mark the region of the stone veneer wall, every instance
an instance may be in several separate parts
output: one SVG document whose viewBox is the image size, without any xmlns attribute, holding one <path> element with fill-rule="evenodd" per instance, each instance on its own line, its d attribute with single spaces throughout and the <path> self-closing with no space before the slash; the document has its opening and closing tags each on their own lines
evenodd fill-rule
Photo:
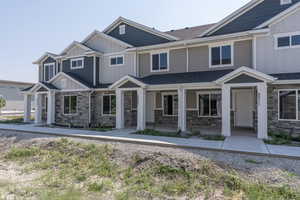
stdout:
<svg viewBox="0 0 300 200">
<path fill-rule="evenodd" d="M 74 126 L 83 127 L 87 127 L 89 124 L 89 92 L 59 92 L 61 93 L 56 93 L 55 100 L 56 98 L 55 107 L 55 123 L 59 125 L 69 126 L 71 124 Z M 67 95 L 76 95 L 77 97 L 77 107 L 78 109 L 76 114 L 69 115 L 65 115 L 63 112 L 63 97 Z"/>
<path fill-rule="evenodd" d="M 163 114 L 163 110 L 161 109 L 156 109 L 155 112 L 155 124 L 158 125 L 166 125 L 166 129 L 168 127 L 173 128 L 177 128 L 178 126 L 178 116 L 164 116 Z"/>
<path fill-rule="evenodd" d="M 198 116 L 198 112 L 197 110 L 193 110 L 191 111 L 187 111 L 187 127 L 188 129 L 199 128 L 216 128 L 220 129 L 222 126 L 222 121 L 221 117 L 200 117 Z"/>
<path fill-rule="evenodd" d="M 91 96 L 91 125 L 95 127 L 108 126 L 115 127 L 116 116 L 103 116 L 102 113 L 102 95 L 105 94 L 110 94 L 114 92 L 94 92 Z"/>
<path fill-rule="evenodd" d="M 290 129 L 288 128 L 296 127 L 300 127 L 300 121 L 282 121 L 278 120 L 278 114 L 279 116 L 278 107 L 278 90 L 281 89 L 296 89 L 300 88 L 300 87 L 299 83 L 298 85 L 269 85 L 268 88 L 268 128 L 269 132 L 289 133 Z"/>
</svg>

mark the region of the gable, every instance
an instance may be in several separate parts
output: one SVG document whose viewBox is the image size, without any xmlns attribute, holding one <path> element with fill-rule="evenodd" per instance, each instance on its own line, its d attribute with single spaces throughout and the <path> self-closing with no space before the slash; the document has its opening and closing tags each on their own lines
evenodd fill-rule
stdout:
<svg viewBox="0 0 300 200">
<path fill-rule="evenodd" d="M 297 10 L 286 17 L 270 26 L 271 28 L 271 32 L 274 33 L 284 33 L 291 32 L 300 31 L 300 25 L 299 21 L 300 17 L 300 11 L 298 8 Z"/>
<path fill-rule="evenodd" d="M 47 92 L 49 90 L 44 87 L 41 87 L 36 91 L 39 92 Z"/>
<path fill-rule="evenodd" d="M 211 34 L 208 35 L 210 36 L 214 36 L 234 33 L 247 31 L 253 29 L 274 17 L 280 13 L 294 5 L 299 2 L 300 2 L 300 0 L 293 0 L 291 4 L 284 5 L 280 5 L 280 0 L 264 0 L 253 8 L 243 14 L 227 24 L 219 29 L 215 31 Z"/>
<path fill-rule="evenodd" d="M 164 38 L 150 33 L 146 31 L 139 29 L 130 25 L 123 23 L 121 23 L 108 33 L 108 35 L 130 44 L 136 47 L 151 45 L 159 44 L 163 43 L 170 42 L 170 40 Z M 120 25 L 124 25 L 126 26 L 125 30 L 125 34 L 121 35 L 119 33 L 119 27 Z"/>
<path fill-rule="evenodd" d="M 225 84 L 238 83 L 256 83 L 263 82 L 263 81 L 247 75 L 246 74 L 242 74 L 226 82 Z"/>
<path fill-rule="evenodd" d="M 127 48 L 123 47 L 115 42 L 111 40 L 105 39 L 107 38 L 102 37 L 98 34 L 96 34 L 85 42 L 85 46 L 86 45 L 91 48 L 101 52 L 106 53 L 118 52 L 122 51 L 126 49 Z"/>
<path fill-rule="evenodd" d="M 82 55 L 86 52 L 86 49 L 83 49 L 82 47 L 75 45 L 71 48 L 71 49 L 67 51 L 66 56 L 69 57 L 77 56 Z"/>
<path fill-rule="evenodd" d="M 64 90 L 71 90 L 86 89 L 86 88 L 82 86 L 82 85 L 71 79 L 65 76 L 61 76 L 59 77 L 52 82 L 51 83 L 56 87 L 59 89 Z"/>
<path fill-rule="evenodd" d="M 119 88 L 139 88 L 140 86 L 130 81 L 127 81 L 127 82 L 120 86 Z"/>
</svg>

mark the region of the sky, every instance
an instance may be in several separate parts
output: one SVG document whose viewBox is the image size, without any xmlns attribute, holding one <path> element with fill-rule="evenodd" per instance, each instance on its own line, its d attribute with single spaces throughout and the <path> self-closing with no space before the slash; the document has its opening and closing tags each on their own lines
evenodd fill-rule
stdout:
<svg viewBox="0 0 300 200">
<path fill-rule="evenodd" d="M 251 0 L 211 0 L 209 1 L 201 0 L 110 0 L 106 1 L 102 0 L 2 0 L 0 10 L 0 80 L 8 80 L 32 82 L 37 82 L 38 74 L 37 65 L 31 64 L 46 52 L 50 52 L 58 54 L 62 52 L 73 40 L 81 41 L 90 33 L 96 29 L 102 31 L 120 16 L 148 26 L 153 27 L 161 31 L 165 31 L 217 22 L 247 3 Z"/>
</svg>

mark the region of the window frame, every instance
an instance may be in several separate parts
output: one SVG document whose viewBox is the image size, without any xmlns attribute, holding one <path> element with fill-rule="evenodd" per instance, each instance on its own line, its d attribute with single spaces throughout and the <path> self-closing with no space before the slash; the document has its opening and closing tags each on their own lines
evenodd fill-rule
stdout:
<svg viewBox="0 0 300 200">
<path fill-rule="evenodd" d="M 78 95 L 63 95 L 63 114 L 69 116 L 73 115 L 77 115 L 78 113 Z M 76 112 L 74 113 L 65 113 L 65 97 L 71 97 L 76 97 Z M 70 98 L 69 102 L 70 101 L 71 104 L 71 98 Z M 70 106 L 71 108 L 71 105 Z"/>
<path fill-rule="evenodd" d="M 162 51 L 152 51 L 150 54 L 150 72 L 154 73 L 157 72 L 168 72 L 169 70 L 170 63 L 169 60 L 170 60 L 169 57 L 169 50 L 164 50 Z M 167 68 L 165 69 L 160 69 L 160 65 L 158 70 L 154 70 L 153 67 L 153 55 L 159 55 L 159 66 L 160 64 L 160 54 L 164 54 L 165 52 L 167 55 Z"/>
<path fill-rule="evenodd" d="M 70 59 L 70 69 L 72 70 L 79 69 L 83 69 L 84 67 L 84 57 L 80 57 L 82 58 L 76 58 Z M 82 62 L 82 66 L 78 67 L 74 67 L 73 65 L 73 61 L 78 61 L 81 60 Z"/>
<path fill-rule="evenodd" d="M 209 45 L 209 68 L 213 68 L 226 67 L 233 67 L 234 65 L 234 42 L 227 42 L 225 43 L 217 43 Z M 212 62 L 212 48 L 220 47 L 220 61 L 222 62 L 222 47 L 225 46 L 230 46 L 231 50 L 231 63 L 229 64 L 225 64 L 213 65 Z"/>
<path fill-rule="evenodd" d="M 174 114 L 175 107 L 174 103 L 175 105 L 174 97 L 173 100 L 172 104 L 173 108 L 173 115 L 169 115 L 165 114 L 165 110 L 164 99 L 165 96 L 169 96 L 171 95 L 172 96 L 176 96 L 177 94 L 177 98 L 178 100 L 178 93 L 174 92 L 165 92 L 161 94 L 162 100 L 162 115 L 165 117 L 177 117 L 178 115 L 178 111 L 177 114 Z M 178 102 L 177 102 L 178 104 L 180 103 Z"/>
<path fill-rule="evenodd" d="M 126 33 L 126 24 L 121 24 L 123 25 L 119 25 L 119 35 L 125 35 Z"/>
<path fill-rule="evenodd" d="M 205 118 L 220 118 L 221 116 L 222 115 L 218 112 L 217 111 L 218 115 L 216 116 L 212 116 L 211 113 L 211 95 L 214 94 L 220 95 L 221 93 L 221 91 L 200 91 L 196 92 L 197 103 L 197 107 L 198 117 Z M 207 115 L 200 115 L 199 109 L 200 107 L 199 100 L 199 96 L 201 95 L 209 95 L 209 113 L 211 114 Z M 222 103 L 222 98 L 221 101 Z"/>
<path fill-rule="evenodd" d="M 102 98 L 101 115 L 103 116 L 107 116 L 112 117 L 116 116 L 116 114 L 112 114 L 111 100 L 111 96 L 115 96 L 116 99 L 116 94 L 103 94 L 101 100 Z M 109 96 L 110 98 L 110 107 L 109 105 L 110 109 L 110 114 L 105 114 L 104 111 L 104 98 L 105 96 Z"/>
<path fill-rule="evenodd" d="M 109 66 L 112 67 L 122 66 L 125 65 L 125 56 L 123 55 L 112 55 L 114 56 L 109 56 Z M 121 64 L 116 64 L 112 65 L 111 63 L 111 59 L 116 58 L 116 59 L 119 58 L 122 57 L 123 61 L 123 63 Z"/>
<path fill-rule="evenodd" d="M 278 103 L 277 107 L 278 111 L 278 121 L 300 121 L 300 118 L 298 110 L 299 108 L 299 103 L 298 99 L 300 96 L 300 88 L 298 89 L 279 89 L 277 93 L 277 99 Z M 296 93 L 296 109 L 295 111 L 296 115 L 296 119 L 281 119 L 280 116 L 280 92 L 282 92 L 283 91 L 295 91 Z"/>
<path fill-rule="evenodd" d="M 276 50 L 289 49 L 296 48 L 300 48 L 300 44 L 296 45 L 292 45 L 292 38 L 293 36 L 297 36 L 299 35 L 300 37 L 300 31 L 297 32 L 283 33 L 282 33 L 274 35 L 274 47 Z M 289 46 L 279 47 L 278 46 L 278 39 L 283 37 L 289 37 Z"/>
<path fill-rule="evenodd" d="M 56 72 L 56 63 L 54 62 L 50 63 L 44 63 L 44 81 L 46 81 L 46 67 L 48 67 L 49 69 L 50 66 L 53 67 L 53 77 L 49 78 L 50 76 L 49 77 L 50 73 L 50 70 L 48 70 L 48 75 L 47 73 L 48 77 L 48 80 L 47 81 L 51 80 L 54 76 L 55 78 Z"/>
</svg>

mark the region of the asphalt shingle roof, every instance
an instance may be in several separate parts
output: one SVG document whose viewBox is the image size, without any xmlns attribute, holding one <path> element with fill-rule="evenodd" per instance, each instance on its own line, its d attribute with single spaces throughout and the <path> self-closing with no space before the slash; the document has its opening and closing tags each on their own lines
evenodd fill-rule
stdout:
<svg viewBox="0 0 300 200">
<path fill-rule="evenodd" d="M 181 39 L 182 40 L 192 39 L 196 38 L 204 32 L 216 24 L 207 24 L 205 25 L 198 26 L 192 27 L 187 27 L 182 29 L 174 30 L 173 30 L 166 32 L 168 34 L 176 37 Z"/>
</svg>

